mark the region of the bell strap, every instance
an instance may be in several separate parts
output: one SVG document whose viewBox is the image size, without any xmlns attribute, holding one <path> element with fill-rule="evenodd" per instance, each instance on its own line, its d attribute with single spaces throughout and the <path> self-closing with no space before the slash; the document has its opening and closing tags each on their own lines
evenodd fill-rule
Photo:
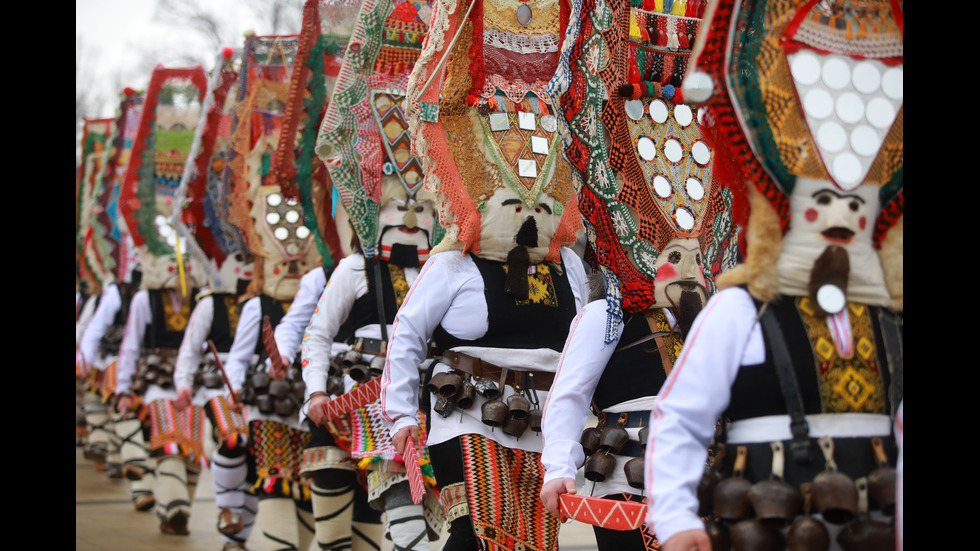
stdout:
<svg viewBox="0 0 980 551">
<path fill-rule="evenodd" d="M 669 377 L 673 364 L 670 359 L 664 339 L 664 336 L 668 333 L 659 332 L 656 323 L 653 318 L 653 313 L 650 309 L 643 314 L 653 334 L 650 336 L 655 340 L 659 354 L 660 354 L 665 375 Z"/>
<path fill-rule="evenodd" d="M 792 436 L 792 440 L 790 444 L 790 452 L 794 460 L 800 463 L 807 463 L 811 461 L 810 452 L 809 427 L 805 417 L 804 408 L 798 385 L 788 349 L 786 345 L 780 325 L 774 311 L 764 305 L 760 314 L 762 326 L 773 353 L 773 361 L 790 420 L 790 429 Z"/>
<path fill-rule="evenodd" d="M 373 273 L 375 285 L 375 292 L 379 321 L 380 332 L 382 341 L 388 342 L 387 327 L 387 321 L 384 302 L 383 282 L 379 258 L 375 257 L 367 261 L 373 265 Z"/>
<path fill-rule="evenodd" d="M 896 314 L 880 307 L 877 313 L 887 360 L 891 375 L 890 388 L 890 406 L 893 419 L 903 398 L 903 339 L 899 331 L 901 321 Z"/>
</svg>

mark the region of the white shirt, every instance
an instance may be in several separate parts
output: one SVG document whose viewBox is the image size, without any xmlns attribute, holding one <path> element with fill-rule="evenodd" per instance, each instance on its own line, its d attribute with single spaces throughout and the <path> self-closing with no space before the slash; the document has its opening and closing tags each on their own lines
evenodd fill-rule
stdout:
<svg viewBox="0 0 980 551">
<path fill-rule="evenodd" d="M 97 308 L 88 323 L 81 338 L 80 351 L 83 358 L 99 370 L 105 370 L 106 364 L 99 357 L 99 347 L 101 339 L 108 331 L 121 307 L 122 302 L 118 287 L 115 283 L 110 283 L 103 291 Z"/>
<path fill-rule="evenodd" d="M 177 356 L 174 375 L 174 382 L 178 392 L 184 389 L 193 390 L 195 376 L 199 370 L 204 355 L 212 354 L 206 342 L 212 328 L 214 317 L 214 300 L 213 295 L 207 295 L 198 301 L 189 319 Z M 223 385 L 218 389 L 200 388 L 193 398 L 193 405 L 203 406 L 211 398 L 230 393 Z M 223 365 L 227 358 L 228 353 L 218 353 Z"/>
<path fill-rule="evenodd" d="M 580 311 L 574 320 L 559 363 L 557 375 L 546 404 L 542 430 L 544 442 L 542 462 L 546 470 L 544 483 L 557 478 L 574 478 L 585 458 L 580 439 L 588 418 L 593 395 L 611 357 L 615 351 L 624 328 L 624 322 L 618 323 L 616 340 L 608 344 L 603 342 L 607 315 L 605 299 L 592 302 Z M 617 464 L 612 475 L 601 483 L 587 482 L 583 494 L 600 497 L 621 492 L 636 494 L 637 490 L 629 486 L 622 469 L 627 458 L 617 456 Z M 648 411 L 653 405 L 655 396 L 643 396 L 606 408 L 607 414 L 634 411 Z M 631 440 L 638 440 L 639 428 L 629 428 Z M 674 318 L 670 310 L 663 310 L 669 322 L 674 325 Z"/>
<path fill-rule="evenodd" d="M 326 390 L 330 360 L 333 355 L 347 347 L 334 342 L 340 328 L 350 315 L 356 300 L 368 293 L 365 258 L 362 254 L 355 254 L 346 257 L 339 262 L 319 299 L 316 312 L 310 320 L 309 325 L 303 338 L 303 377 L 307 387 L 307 397 L 313 392 Z M 380 324 L 370 324 L 355 330 L 355 337 L 382 339 Z M 418 268 L 410 267 L 404 269 L 404 273 L 409 286 L 415 281 L 419 272 Z M 394 325 L 388 325 L 386 330 L 391 334 Z"/>
<path fill-rule="evenodd" d="M 464 340 L 477 340 L 488 331 L 488 311 L 482 275 L 472 259 L 458 251 L 449 251 L 432 256 L 426 263 L 397 313 L 391 335 L 382 382 L 381 396 L 384 416 L 391 425 L 390 434 L 394 435 L 403 427 L 414 425 L 418 408 L 419 371 L 417 367 L 426 357 L 429 339 L 438 325 L 454 336 Z M 541 452 L 541 437 L 529 430 L 519 439 L 493 429 L 481 422 L 481 406 L 487 400 L 478 395 L 474 405 L 466 411 L 458 410 L 446 418 L 436 414 L 430 415 L 431 429 L 428 435 L 428 445 L 437 444 L 463 434 L 480 434 L 510 448 Z M 463 346 L 452 349 L 476 357 L 499 366 L 517 370 L 556 371 L 560 353 L 549 348 L 523 349 L 518 353 L 508 349 Z M 575 300 L 576 312 L 583 306 L 588 294 L 585 271 L 581 261 L 571 249 L 563 248 L 561 252 L 563 263 Z M 438 364 L 433 373 L 449 371 L 447 366 Z M 546 392 L 537 392 L 540 402 L 544 404 L 547 398 Z M 504 401 L 514 391 L 508 386 L 505 390 Z"/>
</svg>

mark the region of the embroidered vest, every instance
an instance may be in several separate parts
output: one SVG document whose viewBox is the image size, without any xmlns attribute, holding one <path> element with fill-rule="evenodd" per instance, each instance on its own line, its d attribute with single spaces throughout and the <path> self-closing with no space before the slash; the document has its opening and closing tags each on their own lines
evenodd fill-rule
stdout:
<svg viewBox="0 0 980 551">
<path fill-rule="evenodd" d="M 349 315 L 340 328 L 334 340 L 340 342 L 353 343 L 355 331 L 368 325 L 378 324 L 379 315 L 377 303 L 377 287 L 374 283 L 373 268 L 366 261 L 364 274 L 367 284 L 367 292 L 356 299 Z M 379 259 L 380 267 L 382 294 L 387 325 L 393 323 L 397 311 L 407 293 L 409 286 L 402 267 Z"/>
<path fill-rule="evenodd" d="M 170 298 L 171 294 L 165 290 L 148 290 L 148 296 L 152 315 L 150 325 L 145 334 L 143 344 L 145 348 L 162 348 L 179 349 L 190 315 L 196 303 L 195 297 L 197 289 L 189 291 L 189 297 L 181 301 L 179 305 L 174 305 Z"/>
</svg>

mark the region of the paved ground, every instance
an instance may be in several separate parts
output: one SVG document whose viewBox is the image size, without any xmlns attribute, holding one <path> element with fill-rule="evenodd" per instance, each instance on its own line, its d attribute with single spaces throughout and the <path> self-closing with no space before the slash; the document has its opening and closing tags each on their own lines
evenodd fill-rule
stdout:
<svg viewBox="0 0 980 551">
<path fill-rule="evenodd" d="M 202 473 L 198 490 L 192 509 L 189 536 L 170 536 L 159 533 L 158 522 L 153 514 L 134 511 L 129 498 L 128 483 L 123 480 L 110 480 L 83 458 L 80 448 L 76 448 L 76 551 L 220 551 L 223 542 L 215 527 L 216 509 L 209 470 Z M 590 526 L 576 522 L 563 525 L 559 539 L 559 548 L 563 551 L 591 551 L 595 549 L 594 537 Z M 263 551 L 259 539 L 261 518 L 249 543 L 249 548 L 255 551 Z M 438 550 L 445 541 L 432 542 L 431 549 Z M 382 550 L 390 551 L 390 542 Z"/>
</svg>

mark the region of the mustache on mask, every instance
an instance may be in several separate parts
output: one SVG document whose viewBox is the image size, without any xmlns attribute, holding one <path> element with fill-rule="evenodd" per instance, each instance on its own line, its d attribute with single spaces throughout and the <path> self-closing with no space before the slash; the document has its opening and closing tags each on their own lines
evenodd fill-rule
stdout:
<svg viewBox="0 0 980 551">
<path fill-rule="evenodd" d="M 508 270 L 505 291 L 510 294 L 518 301 L 528 301 L 529 287 L 527 276 L 530 260 L 528 249 L 537 247 L 538 239 L 538 231 L 533 217 L 528 217 L 522 225 L 515 237 L 517 246 L 510 250 L 507 257 Z"/>
</svg>

